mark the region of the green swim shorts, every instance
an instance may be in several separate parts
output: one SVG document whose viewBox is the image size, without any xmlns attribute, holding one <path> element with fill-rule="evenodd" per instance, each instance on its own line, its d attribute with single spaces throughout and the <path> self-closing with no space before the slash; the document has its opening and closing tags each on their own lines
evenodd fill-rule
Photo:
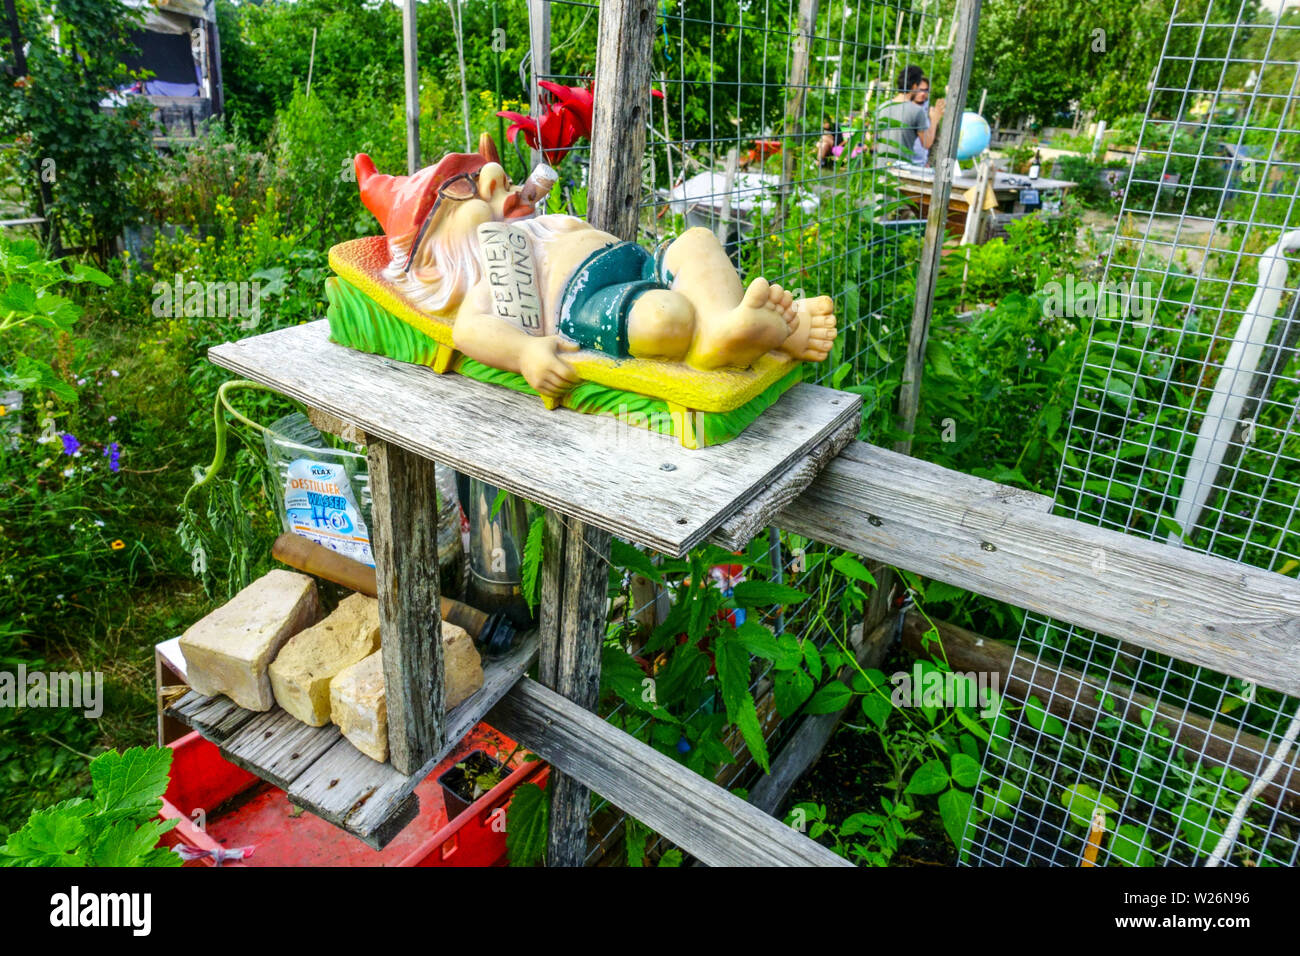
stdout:
<svg viewBox="0 0 1300 956">
<path fill-rule="evenodd" d="M 584 261 L 566 285 L 559 308 L 558 331 L 583 347 L 619 357 L 628 357 L 627 323 L 632 305 L 641 294 L 650 290 L 670 288 L 672 278 L 664 267 L 663 260 L 668 245 L 666 241 L 660 244 L 653 255 L 634 242 L 625 241 L 597 250 Z"/>
</svg>

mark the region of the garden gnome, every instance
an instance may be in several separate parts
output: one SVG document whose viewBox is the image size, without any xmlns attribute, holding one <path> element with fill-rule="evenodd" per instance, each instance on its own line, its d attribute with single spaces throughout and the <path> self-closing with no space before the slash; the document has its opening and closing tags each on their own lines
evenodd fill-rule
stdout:
<svg viewBox="0 0 1300 956">
<path fill-rule="evenodd" d="M 747 368 L 769 351 L 786 361 L 821 361 L 829 354 L 837 331 L 832 302 L 828 295 L 795 301 L 788 291 L 759 277 L 745 287 L 721 244 L 709 230 L 695 227 L 652 253 L 568 215 L 536 215 L 536 207 L 555 180 L 553 170 L 539 168 L 523 186 L 512 187 L 486 135 L 477 154 L 453 154 L 410 177 L 381 176 L 364 153 L 355 159 L 362 199 L 384 227 L 391 259 L 385 274 L 411 302 L 426 311 L 454 318 L 453 337 L 457 350 L 487 365 L 521 374 L 538 393 L 555 398 L 581 382 L 564 355 L 585 347 L 617 357 L 681 362 L 698 369 Z"/>
</svg>

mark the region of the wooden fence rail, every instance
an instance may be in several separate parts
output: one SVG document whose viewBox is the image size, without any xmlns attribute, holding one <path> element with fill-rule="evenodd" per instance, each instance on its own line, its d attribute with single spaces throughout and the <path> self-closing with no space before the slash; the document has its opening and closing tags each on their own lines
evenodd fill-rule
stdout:
<svg viewBox="0 0 1300 956">
<path fill-rule="evenodd" d="M 1048 499 L 859 442 L 849 445 L 774 522 L 783 529 L 1027 609 L 1294 696 L 1300 694 L 1300 581 L 1280 575 L 1046 513 Z"/>
</svg>

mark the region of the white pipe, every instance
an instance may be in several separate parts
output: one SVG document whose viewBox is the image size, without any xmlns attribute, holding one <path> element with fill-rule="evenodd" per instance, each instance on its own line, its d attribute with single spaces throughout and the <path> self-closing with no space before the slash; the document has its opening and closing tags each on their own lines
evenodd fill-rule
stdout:
<svg viewBox="0 0 1300 956">
<path fill-rule="evenodd" d="M 1300 230 L 1285 233 L 1280 240 L 1264 252 L 1259 261 L 1259 284 L 1243 316 L 1217 381 L 1202 423 L 1184 481 L 1174 519 L 1186 537 L 1190 537 L 1215 481 L 1250 392 L 1286 286 L 1289 264 L 1282 253 L 1300 250 Z M 1176 532 L 1169 532 L 1167 543 L 1181 546 L 1184 542 Z"/>
</svg>

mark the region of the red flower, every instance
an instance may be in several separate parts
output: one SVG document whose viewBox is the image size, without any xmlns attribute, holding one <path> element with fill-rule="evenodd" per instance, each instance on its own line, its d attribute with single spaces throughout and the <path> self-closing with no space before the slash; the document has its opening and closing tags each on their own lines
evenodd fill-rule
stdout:
<svg viewBox="0 0 1300 956">
<path fill-rule="evenodd" d="M 508 141 L 513 143 L 521 132 L 530 148 L 542 150 L 544 162 L 557 164 L 566 156 L 580 138 L 590 138 L 593 125 L 594 93 L 590 87 L 570 87 L 542 80 L 537 83 L 551 95 L 552 101 L 545 105 L 540 124 L 531 117 L 511 111 L 500 111 L 497 115 L 512 122 L 506 133 Z M 652 90 L 652 95 L 663 98 L 662 91 Z"/>
</svg>

